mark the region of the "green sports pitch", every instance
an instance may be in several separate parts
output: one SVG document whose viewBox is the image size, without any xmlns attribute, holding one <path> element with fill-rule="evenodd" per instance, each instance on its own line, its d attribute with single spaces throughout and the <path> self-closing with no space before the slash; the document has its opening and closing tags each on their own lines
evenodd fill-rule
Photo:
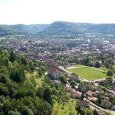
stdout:
<svg viewBox="0 0 115 115">
<path fill-rule="evenodd" d="M 106 76 L 106 72 L 103 71 L 105 70 L 94 68 L 95 67 L 90 67 L 82 65 L 78 65 L 71 67 L 67 68 L 67 70 L 73 73 L 74 73 L 78 74 L 80 78 L 83 78 L 89 80 L 95 80 L 104 78 L 108 77 Z"/>
</svg>

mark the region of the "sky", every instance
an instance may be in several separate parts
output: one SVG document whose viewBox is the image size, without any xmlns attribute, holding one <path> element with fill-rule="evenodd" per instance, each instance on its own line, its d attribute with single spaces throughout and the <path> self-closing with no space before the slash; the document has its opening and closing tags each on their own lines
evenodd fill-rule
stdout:
<svg viewBox="0 0 115 115">
<path fill-rule="evenodd" d="M 82 22 L 89 23 L 115 23 L 115 0 L 0 0 L 0 24 L 42 24 L 51 23 L 55 21 L 64 21 L 75 22 L 79 22 L 84 23 Z"/>
</svg>

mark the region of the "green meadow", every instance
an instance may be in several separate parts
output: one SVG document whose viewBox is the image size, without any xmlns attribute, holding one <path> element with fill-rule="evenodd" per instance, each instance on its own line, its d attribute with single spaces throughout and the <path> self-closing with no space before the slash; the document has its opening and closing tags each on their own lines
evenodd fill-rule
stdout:
<svg viewBox="0 0 115 115">
<path fill-rule="evenodd" d="M 107 77 L 106 74 L 106 72 L 102 69 L 98 69 L 94 67 L 90 67 L 82 65 L 76 65 L 76 66 L 68 68 L 67 70 L 73 73 L 75 73 L 79 75 L 81 79 L 82 78 L 89 80 L 93 80 L 105 78 Z"/>
</svg>

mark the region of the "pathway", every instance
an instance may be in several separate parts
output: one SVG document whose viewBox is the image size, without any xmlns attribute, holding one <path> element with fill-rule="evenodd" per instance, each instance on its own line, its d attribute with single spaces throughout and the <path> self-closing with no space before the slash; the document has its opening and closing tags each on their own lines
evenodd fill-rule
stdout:
<svg viewBox="0 0 115 115">
<path fill-rule="evenodd" d="M 92 109 L 96 109 L 104 111 L 108 113 L 112 113 L 110 114 L 115 115 L 115 111 L 102 108 L 88 100 L 89 99 L 84 98 L 91 103 L 90 104 L 90 105 Z"/>
</svg>

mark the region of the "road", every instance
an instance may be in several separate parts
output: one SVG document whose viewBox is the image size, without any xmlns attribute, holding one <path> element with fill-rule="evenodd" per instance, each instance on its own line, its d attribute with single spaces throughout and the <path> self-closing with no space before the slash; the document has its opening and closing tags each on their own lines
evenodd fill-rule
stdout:
<svg viewBox="0 0 115 115">
<path fill-rule="evenodd" d="M 84 68 L 81 66 L 82 67 L 70 66 L 72 67 L 67 67 L 67 69 L 71 69 L 78 68 L 76 69 L 80 68 Z"/>
<path fill-rule="evenodd" d="M 106 79 L 104 78 L 100 78 L 102 79 L 97 79 L 93 81 L 96 82 L 101 81 Z"/>
<path fill-rule="evenodd" d="M 115 96 L 115 91 L 111 90 L 110 90 L 106 88 L 105 90 L 107 90 L 109 92 L 114 94 Z"/>
<path fill-rule="evenodd" d="M 86 100 L 90 102 L 90 106 L 92 109 L 96 109 L 104 111 L 108 113 L 112 113 L 110 114 L 115 115 L 115 111 L 106 109 L 104 109 L 98 106 L 87 99 L 85 97 Z"/>
</svg>

